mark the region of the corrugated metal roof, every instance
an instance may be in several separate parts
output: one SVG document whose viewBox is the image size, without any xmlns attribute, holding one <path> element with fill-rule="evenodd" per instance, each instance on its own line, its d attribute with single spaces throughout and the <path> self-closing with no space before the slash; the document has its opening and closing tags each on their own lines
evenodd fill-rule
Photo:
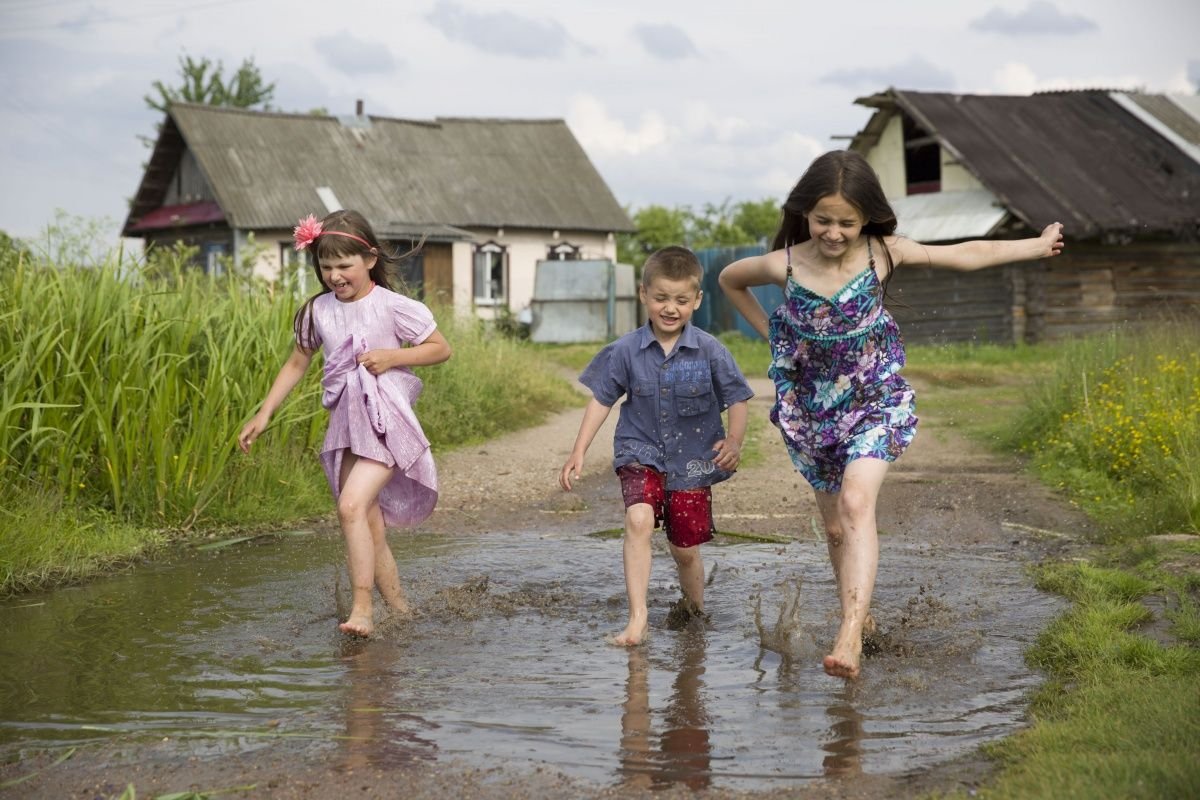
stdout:
<svg viewBox="0 0 1200 800">
<path fill-rule="evenodd" d="M 1105 235 L 1171 235 L 1194 239 L 1200 231 L 1200 165 L 1118 105 L 1104 92 L 1071 92 L 1016 96 L 964 95 L 893 90 L 857 101 L 890 115 L 898 109 L 912 117 L 1021 220 L 1036 230 L 1053 221 L 1063 221 L 1071 238 L 1087 238 Z M 857 149 L 870 145 L 866 138 L 856 137 L 851 146 Z M 869 123 L 864 133 L 880 127 Z"/>
<path fill-rule="evenodd" d="M 1200 162 L 1200 116 L 1193 116 L 1186 107 L 1165 95 L 1152 95 L 1128 92 L 1112 92 L 1109 96 L 1127 111 L 1140 119 L 1194 160 Z"/>
<path fill-rule="evenodd" d="M 1007 209 L 987 190 L 975 189 L 910 195 L 888 200 L 898 219 L 897 233 L 920 242 L 940 242 L 989 237 L 1009 215 Z"/>
<path fill-rule="evenodd" d="M 173 103 L 151 164 L 170 163 L 172 153 L 159 153 L 159 148 L 178 149 L 181 141 L 191 150 L 232 227 L 248 230 L 291 227 L 299 217 L 324 209 L 316 188 L 327 186 L 345 207 L 360 211 L 370 220 L 402 227 L 500 227 L 606 231 L 629 231 L 635 228 L 563 120 L 471 119 L 405 120 L 368 116 L 348 126 L 334 117 L 259 112 Z M 125 227 L 161 204 L 165 189 L 160 178 L 153 181 L 144 177 Z"/>
</svg>

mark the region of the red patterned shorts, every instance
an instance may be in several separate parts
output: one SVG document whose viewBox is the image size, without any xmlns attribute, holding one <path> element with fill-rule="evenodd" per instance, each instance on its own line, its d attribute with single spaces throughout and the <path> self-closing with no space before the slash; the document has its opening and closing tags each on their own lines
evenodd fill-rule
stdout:
<svg viewBox="0 0 1200 800">
<path fill-rule="evenodd" d="M 639 464 L 629 464 L 617 469 L 626 508 L 639 503 L 649 504 L 653 510 L 656 528 L 662 527 L 672 545 L 682 548 L 689 548 L 711 540 L 715 530 L 712 514 L 711 487 L 685 490 L 667 491 L 665 474 Z"/>
</svg>

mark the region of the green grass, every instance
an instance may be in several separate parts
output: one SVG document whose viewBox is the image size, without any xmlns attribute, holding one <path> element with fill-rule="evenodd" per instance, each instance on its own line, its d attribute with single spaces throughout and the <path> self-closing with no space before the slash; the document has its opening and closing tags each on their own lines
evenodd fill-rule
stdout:
<svg viewBox="0 0 1200 800">
<path fill-rule="evenodd" d="M 1187 600 L 1186 582 L 1163 568 L 1179 555 L 1174 548 L 1191 549 L 1187 544 L 1140 552 L 1137 575 L 1116 563 L 1129 556 L 1129 548 L 1111 548 L 1101 557 L 1112 564 L 1048 564 L 1039 569 L 1039 587 L 1068 596 L 1074 605 L 1043 632 L 1027 657 L 1032 664 L 1046 671 L 1050 679 L 1033 700 L 1034 726 L 986 749 L 1001 765 L 997 778 L 975 795 L 984 798 L 1180 798 L 1200 796 L 1200 770 L 1195 757 L 1200 734 L 1200 653 L 1195 646 L 1196 615 L 1195 601 Z M 1136 628 L 1151 616 L 1140 600 L 1152 593 L 1168 593 L 1186 600 L 1171 629 L 1179 643 L 1165 646 L 1142 635 Z"/>
<path fill-rule="evenodd" d="M 1008 441 L 1031 455 L 1042 480 L 1067 492 L 1089 514 L 1101 522 L 1110 537 L 1119 538 L 1171 531 L 1200 532 L 1200 357 L 1193 344 L 1200 339 L 1200 323 L 1190 321 L 1139 328 L 1116 328 L 1108 334 L 1062 344 L 1052 372 L 1026 398 L 1025 407 Z"/>
<path fill-rule="evenodd" d="M 183 252 L 170 253 L 150 264 L 137 264 L 116 254 L 98 265 L 53 264 L 10 249 L 0 253 L 0 362 L 5 365 L 0 405 L 0 594 L 85 576 L 198 530 L 276 527 L 331 512 L 332 502 L 316 457 L 328 416 L 320 405 L 319 358 L 282 407 L 249 458 L 236 451 L 235 436 L 257 407 L 291 348 L 291 319 L 301 299 L 288 288 L 235 275 L 217 280 L 182 265 Z M 556 370 L 548 370 L 535 350 L 497 335 L 476 320 L 458 320 L 448 309 L 433 309 L 456 354 L 447 364 L 416 370 L 427 385 L 416 411 L 435 450 L 442 451 L 540 422 L 550 412 L 579 402 L 576 394 Z"/>
</svg>

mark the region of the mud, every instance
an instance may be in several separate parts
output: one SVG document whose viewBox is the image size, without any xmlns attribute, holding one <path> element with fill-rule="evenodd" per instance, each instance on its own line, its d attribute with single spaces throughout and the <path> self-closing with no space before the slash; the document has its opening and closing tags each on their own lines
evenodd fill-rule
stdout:
<svg viewBox="0 0 1200 800">
<path fill-rule="evenodd" d="M 191 550 L 95 583 L 13 602 L 0 610 L 5 636 L 0 648 L 0 783 L 32 776 L 0 792 L 13 797 L 117 797 L 132 783 L 140 796 L 252 786 L 247 797 L 549 797 L 672 796 L 751 797 L 902 797 L 979 783 L 988 773 L 978 745 L 1019 730 L 1036 676 L 1020 654 L 1061 605 L 1032 588 L 1025 567 L 1033 560 L 1070 550 L 1085 531 L 1084 518 L 1020 473 L 1018 462 L 987 455 L 928 417 L 914 446 L 890 473 L 880 504 L 881 564 L 873 611 L 879 629 L 869 643 L 863 678 L 852 684 L 823 675 L 819 663 L 837 627 L 833 586 L 810 492 L 801 485 L 770 428 L 762 429 L 764 460 L 715 490 L 717 528 L 734 533 L 704 547 L 709 576 L 707 615 L 685 613 L 663 542 L 656 542 L 649 642 L 630 651 L 607 646 L 602 637 L 623 627 L 624 603 L 619 540 L 594 534 L 620 525 L 619 488 L 607 468 L 609 429 L 598 435 L 579 491 L 568 496 L 556 488 L 556 474 L 574 438 L 579 412 L 569 412 L 540 427 L 440 459 L 444 490 L 439 510 L 421 532 L 393 535 L 402 577 L 418 611 L 412 619 L 386 622 L 370 642 L 348 640 L 333 629 L 345 582 L 336 576 L 342 549 L 332 526 L 209 552 Z M 759 381 L 755 414 L 765 415 L 769 386 Z"/>
</svg>

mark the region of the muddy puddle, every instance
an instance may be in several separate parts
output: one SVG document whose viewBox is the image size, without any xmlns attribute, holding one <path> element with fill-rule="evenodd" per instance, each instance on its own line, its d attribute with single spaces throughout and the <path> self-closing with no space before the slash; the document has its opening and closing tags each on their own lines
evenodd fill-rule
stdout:
<svg viewBox="0 0 1200 800">
<path fill-rule="evenodd" d="M 944 552 L 927 545 L 885 540 L 874 609 L 881 635 L 856 684 L 824 676 L 819 662 L 836 629 L 832 584 L 822 542 L 775 544 L 726 538 L 705 547 L 711 620 L 674 630 L 666 625 L 670 604 L 678 595 L 669 554 L 656 552 L 651 591 L 651 635 L 647 645 L 628 651 L 605 645 L 603 636 L 624 626 L 620 540 L 569 532 L 395 537 L 402 576 L 421 614 L 366 643 L 347 642 L 333 627 L 342 545 L 334 532 L 317 531 L 206 551 L 192 551 L 84 586 L 11 600 L 0 609 L 0 756 L 9 760 L 41 748 L 131 740 L 168 748 L 173 757 L 215 757 L 258 750 L 323 760 L 346 769 L 455 761 L 482 767 L 546 768 L 601 785 L 764 788 L 833 775 L 913 772 L 953 758 L 1021 726 L 1027 692 L 1039 682 L 1020 655 L 1059 604 L 1033 590 L 1011 554 L 975 546 Z"/>
</svg>

